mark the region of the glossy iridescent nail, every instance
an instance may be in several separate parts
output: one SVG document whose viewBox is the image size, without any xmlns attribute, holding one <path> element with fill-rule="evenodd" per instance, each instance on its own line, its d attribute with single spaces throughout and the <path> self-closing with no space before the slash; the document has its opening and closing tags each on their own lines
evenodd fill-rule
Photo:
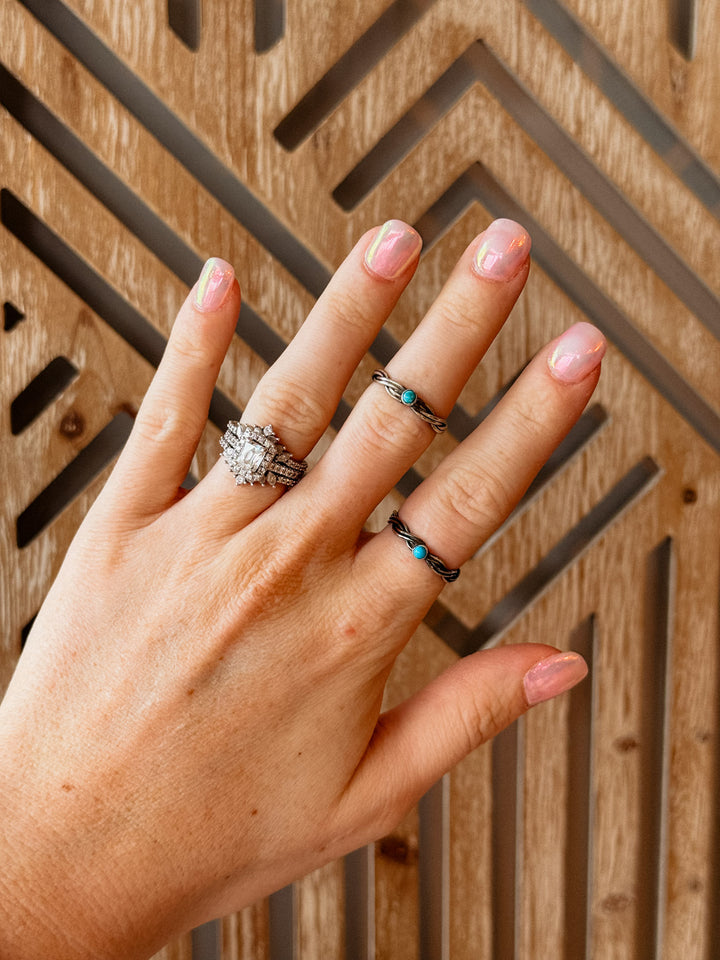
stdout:
<svg viewBox="0 0 720 960">
<path fill-rule="evenodd" d="M 398 278 L 419 255 L 422 245 L 422 239 L 414 229 L 400 220 L 390 220 L 380 228 L 365 254 L 365 265 L 374 274 L 384 279 L 393 280 Z"/>
<path fill-rule="evenodd" d="M 531 706 L 548 700 L 572 688 L 588 674 L 588 668 L 586 662 L 579 654 L 572 652 L 554 654 L 534 665 L 526 674 L 523 680 L 523 684 L 527 703 Z"/>
<path fill-rule="evenodd" d="M 197 309 L 207 312 L 219 309 L 227 297 L 232 287 L 235 277 L 234 268 L 223 259 L 212 257 L 205 263 L 196 287 L 195 296 L 195 305 Z"/>
<path fill-rule="evenodd" d="M 606 349 L 606 341 L 601 332 L 590 323 L 580 322 L 569 328 L 557 341 L 548 359 L 548 367 L 554 378 L 564 383 L 576 383 L 582 380 L 596 367 L 600 364 Z"/>
<path fill-rule="evenodd" d="M 514 221 L 506 219 L 497 219 L 481 235 L 478 247 L 472 262 L 473 268 L 477 274 L 484 278 L 502 282 L 506 282 L 514 277 L 522 267 L 529 255 L 531 247 L 531 238 L 525 229 Z"/>
</svg>

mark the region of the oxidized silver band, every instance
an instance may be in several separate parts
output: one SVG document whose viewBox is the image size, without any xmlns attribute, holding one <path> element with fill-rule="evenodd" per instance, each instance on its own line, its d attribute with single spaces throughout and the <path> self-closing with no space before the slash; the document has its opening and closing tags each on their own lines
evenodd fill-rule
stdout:
<svg viewBox="0 0 720 960">
<path fill-rule="evenodd" d="M 303 476 L 307 469 L 307 462 L 295 460 L 275 434 L 271 425 L 264 426 L 250 425 L 230 420 L 224 435 L 220 438 L 221 454 L 234 476 L 236 484 L 284 485 L 290 487 L 296 484 Z"/>
<path fill-rule="evenodd" d="M 388 394 L 394 399 L 413 410 L 415 414 L 430 425 L 435 432 L 442 433 L 447 429 L 447 421 L 435 415 L 430 406 L 417 395 L 415 391 L 404 386 L 389 377 L 385 370 L 379 369 L 372 374 L 372 380 L 384 386 Z"/>
<path fill-rule="evenodd" d="M 447 582 L 453 582 L 460 576 L 460 568 L 448 568 L 439 557 L 431 553 L 424 541 L 412 534 L 409 529 L 399 517 L 397 511 L 393 511 L 387 522 L 394 532 L 405 542 L 416 558 L 422 560 L 438 575 Z"/>
</svg>

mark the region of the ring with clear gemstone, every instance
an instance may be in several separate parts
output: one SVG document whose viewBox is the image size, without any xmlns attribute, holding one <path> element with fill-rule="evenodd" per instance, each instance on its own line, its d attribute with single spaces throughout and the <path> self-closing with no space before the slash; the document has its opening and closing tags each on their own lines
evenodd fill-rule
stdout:
<svg viewBox="0 0 720 960">
<path fill-rule="evenodd" d="M 237 421 L 230 421 L 224 435 L 220 438 L 221 454 L 235 478 L 236 484 L 282 485 L 290 487 L 294 485 L 300 480 L 307 470 L 307 462 L 294 459 L 275 433 L 271 425 L 261 426 L 244 424 Z"/>
</svg>

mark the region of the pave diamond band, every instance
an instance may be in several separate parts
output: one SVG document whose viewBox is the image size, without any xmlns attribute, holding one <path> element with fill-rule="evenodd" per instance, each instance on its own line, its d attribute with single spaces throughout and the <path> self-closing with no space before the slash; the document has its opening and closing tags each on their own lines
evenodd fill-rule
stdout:
<svg viewBox="0 0 720 960">
<path fill-rule="evenodd" d="M 415 391 L 406 387 L 389 377 L 385 370 L 379 369 L 372 374 L 372 380 L 384 386 L 388 394 L 394 399 L 413 410 L 416 415 L 429 424 L 436 433 L 443 433 L 447 428 L 447 421 L 435 415 L 430 406 L 417 395 Z"/>
<path fill-rule="evenodd" d="M 299 461 L 293 458 L 274 432 L 271 425 L 261 426 L 244 424 L 237 421 L 230 421 L 224 435 L 220 438 L 221 454 L 235 478 L 236 484 L 282 485 L 290 487 L 296 484 L 304 475 L 307 469 L 307 461 Z"/>
<path fill-rule="evenodd" d="M 447 582 L 456 581 L 460 574 L 460 568 L 448 568 L 439 557 L 431 553 L 423 540 L 412 534 L 404 522 L 400 519 L 397 511 L 393 511 L 388 520 L 389 525 L 399 538 L 405 542 L 415 558 L 423 560 L 435 573 Z"/>
</svg>

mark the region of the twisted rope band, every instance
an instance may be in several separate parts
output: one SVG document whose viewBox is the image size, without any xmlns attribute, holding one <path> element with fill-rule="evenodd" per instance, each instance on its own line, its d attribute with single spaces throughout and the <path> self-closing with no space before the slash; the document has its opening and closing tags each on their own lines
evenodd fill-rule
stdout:
<svg viewBox="0 0 720 960">
<path fill-rule="evenodd" d="M 460 568 L 448 568 L 439 557 L 431 553 L 424 541 L 412 534 L 409 529 L 399 517 L 397 511 L 393 511 L 387 522 L 397 536 L 405 542 L 416 558 L 421 559 L 438 575 L 447 582 L 453 582 L 460 576 Z"/>
<path fill-rule="evenodd" d="M 429 424 L 436 433 L 443 433 L 447 428 L 447 421 L 435 415 L 429 405 L 424 401 L 412 390 L 391 379 L 384 370 L 378 369 L 372 375 L 372 380 L 384 386 L 388 394 L 394 399 L 406 406 L 410 407 L 416 415 Z"/>
</svg>

